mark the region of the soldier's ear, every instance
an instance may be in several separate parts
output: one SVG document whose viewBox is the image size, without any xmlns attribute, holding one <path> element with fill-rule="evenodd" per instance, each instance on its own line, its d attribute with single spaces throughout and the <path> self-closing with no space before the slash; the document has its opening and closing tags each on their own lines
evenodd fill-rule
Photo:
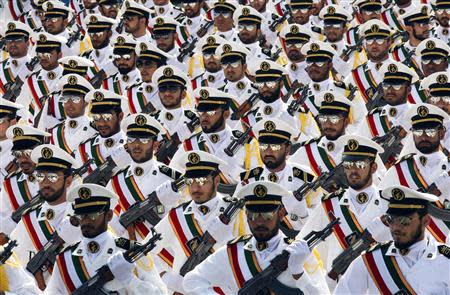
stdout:
<svg viewBox="0 0 450 295">
<path fill-rule="evenodd" d="M 109 210 L 106 214 L 106 216 L 109 223 L 112 219 L 113 215 L 113 211 L 111 210 Z"/>
<path fill-rule="evenodd" d="M 119 112 L 118 115 L 119 120 L 121 121 L 123 119 L 124 115 L 124 113 L 123 112 Z"/>
<path fill-rule="evenodd" d="M 442 127 L 438 129 L 438 133 L 439 139 L 440 141 L 444 139 L 446 133 L 446 129 L 445 126 L 442 126 Z"/>
<path fill-rule="evenodd" d="M 377 162 L 376 164 L 375 159 L 372 163 L 371 168 L 371 174 L 375 173 L 378 167 Z"/>
<path fill-rule="evenodd" d="M 70 187 L 71 183 L 72 185 L 73 180 L 73 176 L 70 175 L 66 177 L 65 184 L 66 188 Z"/>
<path fill-rule="evenodd" d="M 229 108 L 225 110 L 224 109 L 223 115 L 224 119 L 228 119 L 230 116 L 230 109 Z"/>
</svg>

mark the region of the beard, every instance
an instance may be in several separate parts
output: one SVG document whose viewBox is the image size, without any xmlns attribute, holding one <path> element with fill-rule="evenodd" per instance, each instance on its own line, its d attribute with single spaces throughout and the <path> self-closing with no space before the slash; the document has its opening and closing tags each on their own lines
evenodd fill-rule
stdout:
<svg viewBox="0 0 450 295">
<path fill-rule="evenodd" d="M 279 167 L 284 163 L 285 159 L 284 157 L 280 157 L 279 159 L 270 160 L 266 160 L 264 157 L 262 160 L 265 166 L 269 169 L 275 169 Z"/>
<path fill-rule="evenodd" d="M 45 195 L 41 193 L 45 201 L 49 203 L 54 202 L 60 198 L 63 194 L 65 190 L 65 185 L 64 185 L 59 189 L 54 192 L 54 193 L 49 195 Z"/>
<path fill-rule="evenodd" d="M 412 245 L 419 241 L 421 234 L 421 227 L 419 226 L 413 236 L 411 240 L 405 243 L 401 243 L 394 241 L 394 246 L 401 250 L 410 248 Z"/>
<path fill-rule="evenodd" d="M 420 145 L 420 143 L 416 145 L 416 147 L 421 153 L 426 154 L 430 154 L 436 151 L 439 147 L 439 142 L 438 142 L 434 144 L 429 142 L 429 145 L 423 146 Z"/>
<path fill-rule="evenodd" d="M 268 96 L 261 96 L 261 100 L 264 102 L 269 104 L 274 102 L 278 100 L 280 96 L 281 90 L 279 86 L 278 88 L 272 95 Z"/>
<path fill-rule="evenodd" d="M 352 184 L 351 182 L 347 180 L 348 183 L 351 188 L 355 190 L 360 190 L 366 186 L 370 180 L 371 178 L 371 174 L 369 173 L 363 180 L 362 178 L 359 182 Z"/>
<path fill-rule="evenodd" d="M 220 130 L 220 129 L 223 125 L 225 118 L 224 120 L 223 116 L 219 119 L 208 128 L 209 127 L 203 127 L 202 125 L 202 129 L 204 133 L 214 133 Z"/>
<path fill-rule="evenodd" d="M 254 229 L 250 227 L 250 230 L 252 234 L 258 242 L 266 242 L 268 241 L 276 235 L 278 234 L 279 228 L 279 222 L 277 222 L 277 226 L 273 229 L 270 231 L 269 232 L 267 227 L 261 226 L 255 227 Z M 261 234 L 255 231 L 256 230 L 257 230 L 260 229 L 267 230 L 268 232 Z"/>
</svg>

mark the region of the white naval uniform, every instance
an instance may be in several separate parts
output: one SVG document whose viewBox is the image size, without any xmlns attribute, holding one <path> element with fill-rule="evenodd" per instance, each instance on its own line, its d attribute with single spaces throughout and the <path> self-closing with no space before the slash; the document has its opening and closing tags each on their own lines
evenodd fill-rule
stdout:
<svg viewBox="0 0 450 295">
<path fill-rule="evenodd" d="M 435 37 L 443 41 L 448 44 L 450 41 L 450 36 L 449 31 L 450 33 L 450 28 L 448 27 L 443 27 L 439 25 L 438 25 L 434 27 L 434 37 Z"/>
<path fill-rule="evenodd" d="M 14 160 L 14 156 L 12 154 L 11 149 L 13 145 L 12 140 L 7 138 L 3 140 L 0 140 L 0 156 L 1 160 L 0 171 L 0 183 L 3 184 L 4 178 L 9 174 L 6 170 L 6 167 Z M 1 192 L 2 188 L 0 188 Z"/>
<path fill-rule="evenodd" d="M 403 275 L 407 282 L 416 294 L 437 294 L 446 295 L 450 294 L 450 258 L 446 255 L 439 253 L 439 244 L 431 237 L 426 235 L 425 239 L 417 242 L 409 247 L 409 251 L 406 255 L 402 256 L 399 249 L 396 248 L 392 242 L 372 251 L 374 258 L 381 258 L 383 254 L 381 249 L 387 249 L 384 255 L 392 257 L 398 263 L 398 269 Z M 349 267 L 333 293 L 337 295 L 356 294 L 377 294 L 380 292 L 368 270 L 362 256 L 359 256 Z M 383 274 L 383 279 L 387 281 L 392 282 L 391 276 L 387 272 Z M 398 291 L 398 287 L 390 289 L 393 294 Z M 447 250 L 449 246 L 445 246 Z M 391 282 L 389 286 L 392 286 Z"/>
<path fill-rule="evenodd" d="M 82 41 L 78 39 L 72 43 L 71 47 L 70 47 L 66 44 L 62 44 L 61 49 L 63 57 L 64 56 L 77 56 L 83 53 L 84 52 L 80 49 L 84 46 L 82 46 L 82 42 L 84 42 L 84 40 Z M 54 35 L 57 36 L 63 37 L 68 40 L 70 39 L 72 32 L 71 32 L 66 28 L 64 31 L 58 34 Z M 84 48 L 84 50 L 88 49 L 89 48 Z M 82 36 L 82 35 L 83 34 L 79 35 Z"/>
<path fill-rule="evenodd" d="M 183 283 L 186 289 L 191 290 L 192 294 L 215 294 L 212 287 L 220 287 L 225 294 L 237 294 L 240 289 L 236 281 L 233 271 L 228 252 L 228 248 L 233 244 L 237 244 L 238 256 L 242 255 L 244 250 L 250 251 L 254 256 L 260 269 L 263 270 L 269 266 L 269 262 L 289 245 L 288 240 L 283 234 L 279 233 L 267 242 L 268 247 L 260 251 L 256 247 L 257 242 L 255 238 L 242 237 L 242 240 L 232 241 L 226 246 L 222 247 L 211 255 L 203 262 L 192 271 L 186 275 Z M 289 270 L 284 270 L 276 279 L 286 286 L 301 289 L 306 294 L 329 294 L 328 290 L 318 288 L 317 284 L 311 280 L 305 271 L 297 281 L 292 276 Z M 245 269 L 244 278 L 251 279 L 251 274 Z M 245 264 L 241 260 L 240 264 Z"/>
<path fill-rule="evenodd" d="M 171 135 L 177 133 L 179 138 L 181 142 L 190 137 L 192 133 L 189 129 L 186 124 L 191 121 L 187 114 L 195 115 L 191 111 L 186 109 L 183 107 L 178 108 L 169 110 L 163 107 L 155 116 L 155 117 L 169 133 Z"/>
<path fill-rule="evenodd" d="M 59 124 L 49 131 L 51 134 L 50 143 L 58 146 L 70 154 L 76 150 L 80 144 L 95 135 L 97 131 L 92 127 L 89 118 L 85 115 L 75 118 L 68 118 Z"/>
<path fill-rule="evenodd" d="M 139 113 L 143 110 L 146 105 L 150 102 L 156 110 L 160 110 L 163 106 L 158 95 L 158 88 L 151 83 L 145 82 L 139 82 L 128 87 L 127 92 L 123 95 L 127 97 L 128 107 L 130 114 Z"/>
<path fill-rule="evenodd" d="M 92 61 L 99 70 L 104 70 L 108 78 L 109 77 L 116 73 L 117 73 L 117 68 L 114 66 L 113 61 L 113 45 L 109 44 L 103 48 L 97 49 L 93 48 L 92 50 L 87 51 L 83 53 L 83 57 L 84 57 Z"/>
<path fill-rule="evenodd" d="M 311 83 L 311 80 L 306 70 L 307 66 L 305 61 L 295 63 L 289 60 L 285 67 L 286 70 L 291 81 L 296 81 L 296 80 L 300 83 L 306 84 Z"/>
<path fill-rule="evenodd" d="M 61 255 L 69 255 L 82 257 L 85 268 L 88 273 L 89 277 L 93 277 L 98 269 L 107 263 L 109 258 L 115 253 L 120 252 L 124 252 L 124 249 L 118 247 L 115 241 L 115 237 L 110 232 L 104 232 L 94 238 L 88 238 L 82 237 L 80 242 L 66 249 Z M 108 291 L 116 291 L 120 294 L 153 294 L 151 295 L 165 294 L 163 287 L 158 277 L 141 269 L 140 267 L 136 267 L 133 272 L 132 278 L 129 284 L 125 285 L 116 279 L 114 279 L 103 286 Z M 70 294 L 64 282 L 65 281 L 60 269 L 60 263 L 54 266 L 54 271 L 44 294 L 49 295 L 55 295 Z M 99 246 L 98 252 L 92 253 L 89 249 L 89 242 L 96 242 Z M 76 283 L 75 287 L 81 287 L 80 280 L 73 280 L 72 282 Z"/>
<path fill-rule="evenodd" d="M 5 264 L 0 265 L 1 282 L 0 287 L 0 292 L 5 292 L 5 295 L 32 295 L 41 294 L 41 292 L 37 286 L 32 276 L 24 270 L 24 268 L 14 260 L 14 257 L 10 257 Z"/>
<path fill-rule="evenodd" d="M 238 103 L 240 105 L 246 101 L 253 93 L 257 93 L 257 90 L 252 87 L 252 83 L 248 78 L 244 76 L 241 80 L 235 82 L 227 81 L 227 83 L 224 88 L 224 92 L 235 96 Z"/>
<path fill-rule="evenodd" d="M 178 213 L 179 221 L 186 224 L 183 218 L 189 218 L 189 214 L 193 217 L 196 223 L 196 227 L 200 229 L 203 234 L 208 230 L 216 241 L 213 247 L 214 251 L 218 249 L 231 239 L 245 233 L 245 224 L 242 210 L 227 226 L 221 222 L 218 217 L 224 209 L 228 207 L 229 202 L 225 201 L 222 194 L 217 194 L 214 198 L 200 205 L 192 201 L 186 203 L 171 210 Z M 162 240 L 158 242 L 156 247 L 152 251 L 153 254 L 158 254 L 161 250 L 165 249 L 171 253 L 174 257 L 172 268 L 159 269 L 159 271 L 165 270 L 178 278 L 177 290 L 171 289 L 175 286 L 167 286 L 170 292 L 175 291 L 186 293 L 185 290 L 180 289 L 183 278 L 179 273 L 180 269 L 187 260 L 187 255 L 185 252 L 187 245 L 182 245 L 176 234 L 169 218 L 171 213 L 162 219 L 155 228 L 157 232 L 161 234 Z M 187 235 L 187 227 L 182 227 L 187 236 L 192 236 L 192 240 L 197 239 L 190 231 Z M 209 207 L 209 210 L 205 215 L 200 209 L 201 205 Z M 218 234 L 220 231 L 220 237 Z"/>
</svg>

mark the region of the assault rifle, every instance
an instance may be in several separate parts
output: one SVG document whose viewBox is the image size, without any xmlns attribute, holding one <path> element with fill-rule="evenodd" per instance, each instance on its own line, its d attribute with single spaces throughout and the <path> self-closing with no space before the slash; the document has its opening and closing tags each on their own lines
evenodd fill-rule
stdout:
<svg viewBox="0 0 450 295">
<path fill-rule="evenodd" d="M 187 42 L 183 43 L 180 49 L 180 53 L 177 57 L 178 62 L 183 62 L 185 57 L 188 56 L 192 56 L 197 43 L 199 39 L 203 37 L 207 33 L 209 28 L 213 25 L 214 21 L 207 21 L 206 23 L 202 24 L 196 34 L 197 36 L 193 38 L 191 42 Z"/>
<path fill-rule="evenodd" d="M 370 97 L 368 102 L 366 103 L 366 107 L 369 112 L 374 109 L 378 107 L 381 107 L 387 104 L 383 97 L 384 95 L 383 89 L 382 88 L 382 84 L 380 83 L 377 87 L 375 93 Z"/>
<path fill-rule="evenodd" d="M 385 135 L 378 137 L 374 137 L 373 140 L 382 146 L 384 150 L 384 152 L 380 154 L 380 158 L 381 158 L 384 164 L 387 164 L 393 160 L 401 151 L 402 147 L 401 140 L 406 137 L 407 133 L 401 126 L 395 126 L 388 131 Z"/>
<path fill-rule="evenodd" d="M 106 263 L 105 265 L 98 269 L 96 274 L 87 281 L 82 284 L 82 285 L 72 292 L 72 295 L 83 295 L 87 294 L 94 295 L 100 295 L 111 294 L 102 287 L 106 284 L 114 279 L 114 276 Z M 134 246 L 130 249 L 123 253 L 124 258 L 129 262 L 133 263 L 145 255 L 149 252 L 156 247 L 156 242 L 161 239 L 161 234 L 157 233 L 153 231 L 153 236 L 144 244 L 138 244 Z"/>
<path fill-rule="evenodd" d="M 0 254 L 0 265 L 5 264 L 8 259 L 9 259 L 13 252 L 12 249 L 18 245 L 16 240 L 10 240 L 6 246 L 4 246 L 3 250 Z"/>
<path fill-rule="evenodd" d="M 209 256 L 214 245 L 216 241 L 207 230 L 203 235 L 191 254 L 183 265 L 180 270 L 180 275 L 184 276 L 192 270 Z M 219 217 L 221 221 L 225 224 L 229 224 L 229 223 L 237 213 L 244 205 L 244 199 L 237 199 L 235 198 L 227 207 L 224 211 Z"/>
<path fill-rule="evenodd" d="M 308 97 L 309 89 L 309 85 L 305 85 L 301 90 L 300 98 L 292 100 L 287 109 L 288 113 L 292 116 L 296 115 L 295 114 L 299 109 L 305 102 Z"/>
<path fill-rule="evenodd" d="M 277 14 L 272 14 L 272 22 L 269 26 L 269 29 L 273 32 L 275 32 L 278 26 L 285 22 L 287 19 L 289 23 L 291 18 L 292 18 L 292 14 L 290 10 L 291 9 L 287 9 L 284 11 L 282 16 L 275 15 Z"/>
<path fill-rule="evenodd" d="M 251 140 L 250 133 L 252 131 L 252 127 L 250 126 L 246 126 L 248 127 L 246 131 L 239 137 L 237 138 L 233 138 L 230 143 L 224 150 L 225 154 L 226 154 L 231 157 L 233 157 L 236 153 L 239 148 L 243 146 Z"/>
<path fill-rule="evenodd" d="M 288 262 L 290 254 L 287 250 L 283 250 L 281 254 L 278 255 L 270 261 L 270 265 L 265 269 L 246 282 L 242 288 L 238 291 L 238 295 L 251 295 L 256 294 L 260 291 L 266 289 L 266 288 L 276 294 L 298 295 L 303 294 L 299 289 L 287 287 L 278 281 L 277 278 L 280 274 L 286 270 L 288 266 Z M 332 221 L 323 229 L 319 231 L 313 231 L 304 237 L 304 239 L 307 243 L 309 248 L 312 249 L 320 242 L 325 240 L 328 236 L 332 234 L 334 226 L 340 223 L 339 218 L 335 218 L 330 211 Z"/>
<path fill-rule="evenodd" d="M 5 85 L 5 89 L 6 91 L 4 95 L 3 96 L 4 99 L 14 102 L 19 96 L 21 92 L 24 82 L 19 76 L 15 76 L 14 82 L 10 82 Z M 36 56 L 26 63 L 26 66 L 31 73 L 34 69 L 39 62 L 39 58 Z"/>
<path fill-rule="evenodd" d="M 260 98 L 260 94 L 258 93 L 253 93 L 246 101 L 242 103 L 236 111 L 231 115 L 231 119 L 234 120 L 238 120 L 241 118 L 254 107 L 257 102 Z"/>
</svg>

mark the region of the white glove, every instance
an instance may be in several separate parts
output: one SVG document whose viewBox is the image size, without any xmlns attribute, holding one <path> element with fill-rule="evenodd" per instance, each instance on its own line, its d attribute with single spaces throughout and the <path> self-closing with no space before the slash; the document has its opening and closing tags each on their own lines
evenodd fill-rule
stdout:
<svg viewBox="0 0 450 295">
<path fill-rule="evenodd" d="M 447 195 L 448 191 L 449 193 L 450 183 L 450 177 L 448 173 L 449 172 L 443 171 L 438 177 L 434 179 L 434 184 L 435 182 L 436 186 L 443 195 Z"/>
<path fill-rule="evenodd" d="M 134 264 L 127 261 L 125 259 L 122 252 L 117 252 L 111 256 L 108 260 L 107 264 L 111 271 L 114 276 L 114 278 L 124 285 L 128 285 L 131 281 L 133 278 L 133 270 L 135 266 Z"/>
<path fill-rule="evenodd" d="M 178 192 L 174 192 L 174 191 L 171 184 L 173 182 L 170 180 L 168 180 L 158 186 L 155 191 L 158 198 L 162 205 L 163 205 L 168 208 L 173 208 L 182 197 L 180 193 Z"/>
<path fill-rule="evenodd" d="M 302 240 L 296 240 L 285 249 L 290 253 L 290 254 L 288 262 L 288 268 L 291 274 L 295 275 L 303 273 L 303 265 L 304 263 L 307 259 L 311 252 L 305 240 L 301 239 Z"/>
<path fill-rule="evenodd" d="M 184 278 L 179 274 L 172 271 L 168 271 L 162 276 L 162 280 L 165 285 L 166 285 L 168 289 L 181 293 L 187 293 L 184 291 L 183 284 L 183 280 Z"/>
<path fill-rule="evenodd" d="M 207 228 L 207 230 L 216 241 L 220 240 L 223 241 L 231 240 L 233 237 L 232 238 L 232 233 L 228 228 L 229 225 L 223 223 L 217 215 L 209 224 Z M 232 223 L 232 220 L 229 222 Z"/>
</svg>

